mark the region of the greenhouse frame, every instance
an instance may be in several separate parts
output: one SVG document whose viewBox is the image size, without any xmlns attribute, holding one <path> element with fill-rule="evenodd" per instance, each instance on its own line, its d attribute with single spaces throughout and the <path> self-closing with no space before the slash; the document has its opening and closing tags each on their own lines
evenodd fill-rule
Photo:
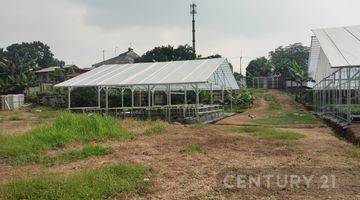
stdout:
<svg viewBox="0 0 360 200">
<path fill-rule="evenodd" d="M 89 112 L 97 112 L 111 114 L 122 117 L 159 118 L 165 118 L 170 121 L 180 119 L 190 122 L 204 122 L 222 118 L 224 114 L 222 105 L 227 94 L 232 105 L 232 92 L 240 89 L 234 77 L 227 59 L 223 58 L 218 58 L 214 59 L 208 59 L 181 61 L 127 64 L 109 65 L 104 65 L 59 84 L 54 87 L 68 88 L 68 109 L 76 111 Z M 97 88 L 97 105 L 89 107 L 82 106 L 78 107 L 73 107 L 71 101 L 71 93 L 76 88 L 88 88 L 90 87 Z M 121 93 L 121 99 L 120 106 L 116 107 L 109 107 L 109 90 L 119 90 Z M 207 104 L 202 104 L 199 95 L 201 91 L 209 91 L 211 101 Z M 131 92 L 131 102 L 130 106 L 125 106 L 124 94 L 126 90 Z M 178 95 L 183 96 L 183 100 L 181 104 L 172 104 L 172 95 Z M 161 97 L 166 99 L 166 103 L 156 103 L 155 92 L 162 94 Z M 188 96 L 192 92 L 196 99 L 194 103 L 189 103 Z M 105 105 L 101 105 L 101 91 L 105 91 Z M 214 92 L 220 96 L 219 104 L 214 104 Z M 145 103 L 141 100 L 146 97 Z M 135 94 L 139 98 L 135 99 Z"/>
<path fill-rule="evenodd" d="M 312 42 L 309 63 L 309 71 L 316 83 L 313 87 L 314 109 L 322 117 L 341 123 L 349 124 L 360 122 L 360 26 L 343 27 L 322 29 L 313 30 L 315 36 L 312 38 Z"/>
</svg>

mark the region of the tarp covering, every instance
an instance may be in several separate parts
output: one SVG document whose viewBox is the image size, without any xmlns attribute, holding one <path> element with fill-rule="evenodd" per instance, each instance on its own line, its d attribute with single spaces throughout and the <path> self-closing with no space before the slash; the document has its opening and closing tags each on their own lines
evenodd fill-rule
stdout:
<svg viewBox="0 0 360 200">
<path fill-rule="evenodd" d="M 154 85 L 158 86 L 171 85 L 194 84 L 200 84 L 203 89 L 209 86 L 209 82 L 214 89 L 220 89 L 222 88 L 235 90 L 239 89 L 238 85 L 231 71 L 229 64 L 225 58 L 217 58 L 215 59 L 192 60 L 186 61 L 158 62 L 152 63 L 138 63 L 130 64 L 108 65 L 104 65 L 66 81 L 56 85 L 55 87 L 76 87 L 113 86 L 122 86 L 126 87 L 133 86 L 141 86 Z"/>
</svg>

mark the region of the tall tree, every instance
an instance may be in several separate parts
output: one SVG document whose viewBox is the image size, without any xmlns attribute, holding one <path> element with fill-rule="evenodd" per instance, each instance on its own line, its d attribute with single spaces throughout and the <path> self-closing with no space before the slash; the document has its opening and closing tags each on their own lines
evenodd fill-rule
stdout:
<svg viewBox="0 0 360 200">
<path fill-rule="evenodd" d="M 289 68 L 289 63 L 291 63 L 296 62 L 296 63 L 304 73 L 308 73 L 308 63 L 310 48 L 306 46 L 302 45 L 302 43 L 295 43 L 288 46 L 284 47 L 281 46 L 274 50 L 269 53 L 270 58 L 270 62 L 273 64 L 274 68 L 274 73 L 279 74 L 286 78 L 291 78 L 291 76 Z"/>
<path fill-rule="evenodd" d="M 188 45 L 181 45 L 176 48 L 172 46 L 168 45 L 168 46 L 155 47 L 155 48 L 147 52 L 135 61 L 138 62 L 158 62 L 167 61 L 186 60 L 193 60 L 197 57 L 196 56 L 192 48 Z"/>
<path fill-rule="evenodd" d="M 65 65 L 64 61 L 57 60 L 51 51 L 49 46 L 39 41 L 34 42 L 17 44 L 13 44 L 7 47 L 6 50 L 0 49 L 0 92 L 4 94 L 9 93 L 21 93 L 25 87 L 33 86 L 36 84 L 36 80 L 34 72 L 36 70 L 50 66 L 54 66 Z"/>
<path fill-rule="evenodd" d="M 252 85 L 252 81 L 254 77 L 264 76 L 268 76 L 272 74 L 272 66 L 268 59 L 264 57 L 260 57 L 250 61 L 246 69 L 246 79 L 247 85 Z"/>
</svg>

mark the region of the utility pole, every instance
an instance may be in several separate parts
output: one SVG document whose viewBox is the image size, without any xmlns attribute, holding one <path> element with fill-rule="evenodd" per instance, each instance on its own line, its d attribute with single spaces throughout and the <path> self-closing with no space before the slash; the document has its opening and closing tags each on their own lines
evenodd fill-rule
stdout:
<svg viewBox="0 0 360 200">
<path fill-rule="evenodd" d="M 195 55 L 196 55 L 195 36 L 195 14 L 197 14 L 197 5 L 194 3 L 193 2 L 190 6 L 190 13 L 192 16 L 192 36 L 193 50 Z"/>
<path fill-rule="evenodd" d="M 105 61 L 105 50 L 102 50 L 103 56 L 103 61 Z"/>
<path fill-rule="evenodd" d="M 242 62 L 243 56 L 242 55 L 242 51 L 241 49 L 240 62 L 240 72 L 239 70 L 240 74 L 241 76 L 242 74 Z"/>
</svg>

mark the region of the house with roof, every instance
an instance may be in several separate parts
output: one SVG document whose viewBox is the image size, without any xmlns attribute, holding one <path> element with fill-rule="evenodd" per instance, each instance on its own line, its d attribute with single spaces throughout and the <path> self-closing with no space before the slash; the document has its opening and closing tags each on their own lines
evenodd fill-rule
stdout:
<svg viewBox="0 0 360 200">
<path fill-rule="evenodd" d="M 103 65 L 120 64 L 125 64 L 134 63 L 136 59 L 140 57 L 132 48 L 128 48 L 128 51 L 124 52 L 125 53 L 120 54 L 117 56 L 103 61 L 92 65 L 93 68 L 95 68 L 99 67 Z"/>
</svg>

